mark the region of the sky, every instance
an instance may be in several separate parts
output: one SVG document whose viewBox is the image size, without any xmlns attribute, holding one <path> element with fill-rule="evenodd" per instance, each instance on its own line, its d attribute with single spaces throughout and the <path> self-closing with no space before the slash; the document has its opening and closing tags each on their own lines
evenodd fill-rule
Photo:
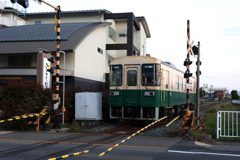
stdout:
<svg viewBox="0 0 240 160">
<path fill-rule="evenodd" d="M 164 61 L 169 61 L 176 65 L 181 70 L 185 72 L 186 68 L 183 63 L 187 56 L 187 20 L 190 20 L 190 41 L 194 40 L 196 46 L 200 40 L 200 59 L 202 63 L 200 70 L 202 73 L 200 77 L 200 88 L 204 84 L 212 85 L 215 87 L 227 88 L 228 91 L 235 90 L 240 91 L 240 8 L 239 10 L 240 0 L 147 0 L 123 0 L 119 1 L 107 0 L 44 0 L 55 6 L 60 5 L 62 11 L 79 10 L 106 9 L 113 13 L 129 12 L 133 12 L 136 17 L 141 16 L 145 17 L 149 27 L 151 35 L 151 38 L 147 38 L 147 53 L 154 57 L 155 57 Z M 44 4 L 39 5 L 32 0 L 29 0 L 29 5 L 28 12 L 37 12 L 54 11 L 54 9 Z M 198 59 L 191 56 L 190 58 L 193 62 L 190 67 L 190 71 L 195 77 L 196 67 L 196 60 Z"/>
</svg>

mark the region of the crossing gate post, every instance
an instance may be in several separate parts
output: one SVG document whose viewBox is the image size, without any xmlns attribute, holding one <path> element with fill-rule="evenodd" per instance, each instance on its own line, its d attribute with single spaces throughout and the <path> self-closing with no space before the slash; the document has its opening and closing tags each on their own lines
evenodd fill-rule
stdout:
<svg viewBox="0 0 240 160">
<path fill-rule="evenodd" d="M 36 120 L 37 121 L 29 121 L 28 124 L 33 124 L 37 125 L 36 128 L 36 132 L 39 132 L 40 121 L 43 125 L 43 130 L 46 130 L 45 124 L 49 123 L 50 121 L 50 116 L 46 115 L 40 115 L 42 116 L 38 116 Z M 43 113 L 47 112 L 48 108 L 48 106 L 43 106 L 45 107 L 41 107 L 37 109 L 38 114 L 39 113 Z"/>
<path fill-rule="evenodd" d="M 189 120 L 193 121 L 194 120 L 201 120 L 201 124 L 202 122 L 201 126 L 189 126 L 188 123 L 184 123 L 183 128 L 183 137 L 185 140 L 186 136 L 186 135 L 189 131 L 190 130 L 202 130 L 202 136 L 203 140 L 205 138 L 204 127 L 204 118 L 202 117 L 185 117 L 187 118 L 183 118 L 183 122 L 187 122 Z"/>
</svg>

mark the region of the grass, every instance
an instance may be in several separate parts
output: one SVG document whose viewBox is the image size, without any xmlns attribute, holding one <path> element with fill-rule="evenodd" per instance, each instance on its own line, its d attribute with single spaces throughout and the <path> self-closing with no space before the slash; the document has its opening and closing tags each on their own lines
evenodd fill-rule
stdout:
<svg viewBox="0 0 240 160">
<path fill-rule="evenodd" d="M 69 126 L 69 128 L 68 132 L 82 132 L 82 127 L 77 123 L 73 123 L 73 124 Z"/>
</svg>

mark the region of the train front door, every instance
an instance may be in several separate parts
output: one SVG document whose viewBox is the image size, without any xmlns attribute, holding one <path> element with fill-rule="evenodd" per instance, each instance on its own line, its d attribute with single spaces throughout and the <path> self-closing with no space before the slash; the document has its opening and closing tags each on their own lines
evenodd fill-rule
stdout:
<svg viewBox="0 0 240 160">
<path fill-rule="evenodd" d="M 124 97 L 124 102 L 126 106 L 138 106 L 139 104 L 139 88 L 140 82 L 139 77 L 140 75 L 139 70 L 139 66 L 137 65 L 133 65 L 135 66 L 125 66 L 125 70 L 124 89 L 125 90 Z"/>
</svg>

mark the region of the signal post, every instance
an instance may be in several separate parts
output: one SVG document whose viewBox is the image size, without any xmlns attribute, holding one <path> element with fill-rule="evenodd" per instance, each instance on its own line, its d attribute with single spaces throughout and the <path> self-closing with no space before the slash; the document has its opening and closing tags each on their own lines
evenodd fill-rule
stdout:
<svg viewBox="0 0 240 160">
<path fill-rule="evenodd" d="M 62 107 L 58 107 L 60 106 L 59 87 L 59 81 L 60 63 L 60 45 L 61 41 L 60 36 L 60 12 L 61 14 L 60 6 L 58 6 L 56 7 L 43 0 L 33 0 L 41 4 L 41 2 L 42 2 L 55 9 L 57 12 L 55 23 L 56 23 L 55 29 L 57 32 L 56 39 L 56 72 L 55 89 L 55 94 L 53 94 L 52 99 L 54 100 L 54 104 L 53 109 L 54 109 L 52 113 L 53 114 L 55 115 L 55 121 L 53 126 L 52 129 L 61 129 L 58 122 L 58 117 L 60 113 L 60 110 L 62 110 Z M 52 63 L 54 63 L 55 61 L 54 57 L 53 59 L 49 60 Z M 48 70 L 52 74 L 53 74 L 53 70 L 52 68 Z"/>
<path fill-rule="evenodd" d="M 184 78 L 186 78 L 187 82 L 187 98 L 186 96 L 187 100 L 186 105 L 187 110 L 189 110 L 189 91 L 190 91 L 188 87 L 189 85 L 189 77 L 193 76 L 192 75 L 192 73 L 190 73 L 190 66 L 192 63 L 192 61 L 190 61 L 190 55 L 189 57 L 190 52 L 192 55 L 192 45 L 194 42 L 193 40 L 191 44 L 190 41 L 190 22 L 191 21 L 187 20 L 187 57 L 184 62 L 184 66 L 188 67 L 187 68 L 186 72 L 184 74 Z"/>
</svg>

